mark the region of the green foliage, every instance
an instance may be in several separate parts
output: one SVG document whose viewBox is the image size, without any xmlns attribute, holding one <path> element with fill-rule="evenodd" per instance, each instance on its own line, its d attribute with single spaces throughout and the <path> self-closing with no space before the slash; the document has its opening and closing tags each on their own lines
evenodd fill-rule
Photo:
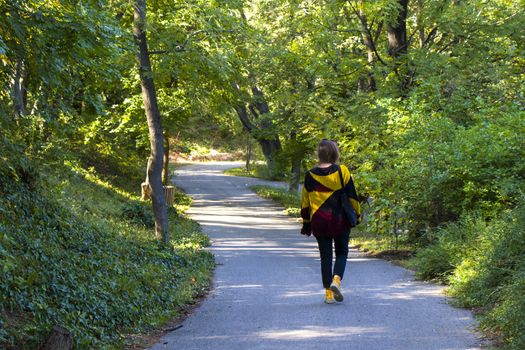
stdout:
<svg viewBox="0 0 525 350">
<path fill-rule="evenodd" d="M 523 113 L 513 108 L 503 113 L 488 108 L 483 115 L 479 115 L 480 123 L 467 127 L 458 125 L 452 120 L 437 113 L 428 117 L 423 114 L 420 103 L 415 107 L 410 104 L 402 113 L 389 102 L 388 111 L 391 138 L 388 153 L 369 156 L 368 152 L 356 156 L 363 160 L 355 174 L 357 184 L 361 193 L 366 193 L 378 199 L 372 205 L 374 214 L 370 222 L 391 231 L 388 226 L 394 215 L 401 219 L 403 228 L 408 230 L 413 240 L 425 242 L 429 230 L 449 221 L 457 220 L 464 212 L 477 211 L 489 217 L 516 203 L 518 197 L 524 190 L 523 163 L 518 160 L 523 156 L 522 138 L 523 124 L 520 120 Z M 377 163 L 383 164 L 378 169 Z"/>
<path fill-rule="evenodd" d="M 152 211 L 147 206 L 140 202 L 134 202 L 127 204 L 122 207 L 122 217 L 128 219 L 134 223 L 151 229 L 155 227 L 154 217 Z"/>
<path fill-rule="evenodd" d="M 254 168 L 250 169 L 249 173 L 246 168 L 247 167 L 237 167 L 235 168 L 229 168 L 223 172 L 227 175 L 235 176 L 252 177 L 257 178 L 260 176 L 257 176 L 256 171 Z"/>
<path fill-rule="evenodd" d="M 187 195 L 181 191 L 177 188 L 176 187 L 174 194 L 174 207 L 176 208 L 177 212 L 185 212 L 190 207 L 192 203 L 192 198 Z"/>
<path fill-rule="evenodd" d="M 146 173 L 146 167 L 145 156 L 142 160 L 135 154 L 130 154 L 129 151 L 124 151 L 117 149 L 113 149 L 111 154 L 105 154 L 101 153 L 95 149 L 89 147 L 85 149 L 74 150 L 79 158 L 78 165 L 79 171 L 84 172 L 84 169 L 89 169 L 91 174 L 95 174 L 106 182 L 112 187 L 122 189 L 127 192 L 137 194 L 140 192 L 140 184 L 144 181 Z"/>
<path fill-rule="evenodd" d="M 498 291 L 500 303 L 484 318 L 482 326 L 494 332 L 502 333 L 505 340 L 508 345 L 508 350 L 515 350 L 522 349 L 525 344 L 525 323 L 523 315 L 525 314 L 525 302 L 523 296 L 523 292 L 525 289 L 525 271 L 523 268 L 514 274 L 510 279 L 510 283 L 504 286 Z"/>
<path fill-rule="evenodd" d="M 459 223 L 452 223 L 441 229 L 435 233 L 435 238 L 439 243 L 432 245 L 425 249 L 420 250 L 412 262 L 413 267 L 417 268 L 416 277 L 424 279 L 435 279 L 441 282 L 448 282 L 451 275 L 454 271 L 464 260 L 469 254 L 469 249 L 475 248 L 481 250 L 487 248 L 482 245 L 483 238 L 489 237 L 492 233 L 492 227 L 488 227 L 486 223 L 478 217 L 469 217 L 463 218 Z"/>
<path fill-rule="evenodd" d="M 30 161 L 22 156 L 15 157 L 10 152 L 9 167 L 1 167 L 1 192 L 5 201 L 0 202 L 0 258 L 2 265 L 0 272 L 0 345 L 9 347 L 33 349 L 53 325 L 59 324 L 72 331 L 77 349 L 108 348 L 123 341 L 126 333 L 145 331 L 176 315 L 184 304 L 189 302 L 208 285 L 213 261 L 210 254 L 201 249 L 209 242 L 194 222 L 181 216 L 171 214 L 173 244 L 165 247 L 153 237 L 152 230 L 144 227 L 143 220 L 149 214 L 135 197 L 101 180 L 92 172 L 62 167 L 60 177 L 53 173 L 40 174 L 41 168 L 34 168 L 32 176 L 39 179 L 37 183 L 46 183 L 52 191 L 46 191 L 42 185 L 30 189 L 28 183 L 23 181 Z M 3 166 L 7 158 L 2 158 Z"/>
<path fill-rule="evenodd" d="M 412 266 L 417 268 L 417 276 L 424 278 L 435 278 L 450 284 L 449 293 L 457 298 L 457 302 L 462 306 L 479 308 L 483 310 L 481 326 L 501 336 L 509 346 L 508 349 L 519 349 L 525 347 L 523 313 L 525 305 L 522 297 L 524 284 L 525 262 L 523 258 L 525 250 L 525 206 L 522 204 L 510 212 L 502 214 L 490 221 L 478 216 L 465 217 L 458 224 L 450 224 L 439 231 L 436 243 L 421 251 L 412 262 Z"/>
<path fill-rule="evenodd" d="M 379 256 L 390 255 L 405 266 L 409 267 L 407 258 L 413 254 L 415 248 L 414 245 L 404 239 L 398 239 L 398 242 L 392 235 L 369 233 L 371 232 L 363 231 L 359 226 L 351 230 L 350 241 L 351 246 L 357 247 L 359 250 Z"/>
</svg>

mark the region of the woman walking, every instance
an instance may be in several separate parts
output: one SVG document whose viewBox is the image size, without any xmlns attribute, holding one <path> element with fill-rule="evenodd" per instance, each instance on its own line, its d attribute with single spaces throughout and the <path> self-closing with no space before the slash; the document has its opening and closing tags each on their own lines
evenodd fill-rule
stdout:
<svg viewBox="0 0 525 350">
<path fill-rule="evenodd" d="M 302 234 L 309 236 L 313 233 L 318 243 L 321 260 L 321 269 L 323 286 L 326 290 L 325 303 L 332 304 L 336 301 L 343 302 L 343 295 L 341 291 L 341 281 L 343 277 L 347 261 L 350 229 L 352 225 L 345 215 L 342 207 L 341 196 L 343 190 L 347 195 L 352 207 L 357 215 L 357 223 L 360 219 L 360 208 L 354 184 L 349 170 L 346 166 L 338 164 L 339 152 L 337 145 L 334 141 L 323 139 L 320 143 L 318 149 L 319 162 L 317 166 L 306 172 L 302 193 L 301 216 L 303 220 Z M 332 258 L 335 245 L 335 263 L 332 271 Z"/>
</svg>

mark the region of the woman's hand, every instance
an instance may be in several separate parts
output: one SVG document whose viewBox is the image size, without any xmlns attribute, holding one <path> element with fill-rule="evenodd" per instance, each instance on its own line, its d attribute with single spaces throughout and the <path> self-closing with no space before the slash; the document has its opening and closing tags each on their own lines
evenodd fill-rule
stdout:
<svg viewBox="0 0 525 350">
<path fill-rule="evenodd" d="M 312 233 L 311 232 L 311 224 L 309 223 L 303 223 L 303 225 L 301 229 L 301 234 L 310 237 Z"/>
</svg>

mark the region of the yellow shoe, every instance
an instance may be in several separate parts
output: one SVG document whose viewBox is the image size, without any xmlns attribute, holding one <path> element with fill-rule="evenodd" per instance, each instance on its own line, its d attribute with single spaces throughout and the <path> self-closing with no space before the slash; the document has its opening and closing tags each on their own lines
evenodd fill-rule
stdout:
<svg viewBox="0 0 525 350">
<path fill-rule="evenodd" d="M 331 283 L 330 289 L 333 293 L 333 295 L 334 299 L 338 302 L 342 302 L 344 298 L 341 292 L 341 280 L 340 276 L 336 275 L 334 275 L 332 285 Z"/>
<path fill-rule="evenodd" d="M 324 302 L 328 304 L 332 304 L 335 303 L 334 297 L 333 293 L 331 289 L 326 289 L 325 299 Z"/>
</svg>

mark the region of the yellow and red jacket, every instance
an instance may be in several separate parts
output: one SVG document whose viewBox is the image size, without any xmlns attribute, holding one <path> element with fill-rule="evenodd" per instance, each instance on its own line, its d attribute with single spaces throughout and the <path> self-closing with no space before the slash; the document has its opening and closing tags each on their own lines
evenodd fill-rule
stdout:
<svg viewBox="0 0 525 350">
<path fill-rule="evenodd" d="M 333 164 L 329 167 L 325 168 L 316 167 L 306 172 L 302 191 L 301 216 L 303 220 L 303 227 L 301 233 L 308 235 L 313 232 L 314 236 L 332 237 L 348 231 L 350 228 L 350 224 L 342 212 L 339 201 L 340 193 L 343 189 L 347 194 L 352 206 L 356 211 L 359 223 L 361 216 L 361 211 L 352 177 L 348 168 L 343 165 Z M 344 184 L 342 186 L 338 170 L 340 166 Z"/>
</svg>

